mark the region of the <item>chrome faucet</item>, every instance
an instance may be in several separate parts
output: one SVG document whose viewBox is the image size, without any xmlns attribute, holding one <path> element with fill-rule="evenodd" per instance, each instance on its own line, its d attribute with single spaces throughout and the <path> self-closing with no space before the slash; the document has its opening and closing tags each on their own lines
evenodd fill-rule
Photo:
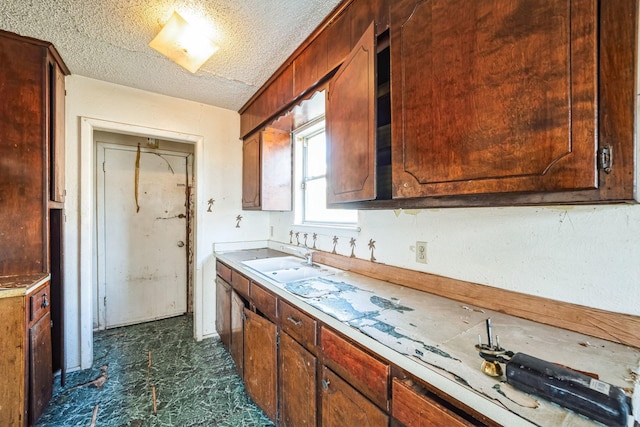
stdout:
<svg viewBox="0 0 640 427">
<path fill-rule="evenodd" d="M 298 254 L 303 256 L 306 262 L 306 264 L 312 266 L 313 264 L 313 251 L 306 245 L 304 245 L 304 247 L 305 251 L 303 251 L 297 247 L 288 246 L 286 247 Z M 285 247 L 283 246 L 280 248 L 284 249 Z"/>
</svg>

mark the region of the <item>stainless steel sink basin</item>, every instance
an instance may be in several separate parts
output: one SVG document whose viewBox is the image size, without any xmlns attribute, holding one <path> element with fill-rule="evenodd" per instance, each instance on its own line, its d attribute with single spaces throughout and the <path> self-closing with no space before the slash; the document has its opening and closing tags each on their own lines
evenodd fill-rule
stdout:
<svg viewBox="0 0 640 427">
<path fill-rule="evenodd" d="M 308 265 L 305 260 L 292 256 L 287 256 L 283 257 L 278 257 L 243 261 L 243 264 L 266 277 L 279 283 L 287 283 L 331 275 L 340 272 L 340 270 L 318 264 Z"/>
</svg>

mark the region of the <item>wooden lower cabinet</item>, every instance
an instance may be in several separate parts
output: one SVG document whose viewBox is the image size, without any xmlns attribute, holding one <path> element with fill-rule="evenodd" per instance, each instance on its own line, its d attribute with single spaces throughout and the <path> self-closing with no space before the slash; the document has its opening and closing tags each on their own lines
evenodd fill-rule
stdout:
<svg viewBox="0 0 640 427">
<path fill-rule="evenodd" d="M 231 285 L 224 281 L 221 277 L 217 277 L 216 282 L 216 322 L 215 320 L 216 330 L 219 335 L 223 345 L 226 349 L 230 349 L 231 340 Z"/>
<path fill-rule="evenodd" d="M 279 425 L 283 427 L 315 426 L 317 418 L 316 395 L 316 380 L 317 358 L 311 353 L 287 334 L 281 331 L 278 359 L 279 383 Z"/>
<path fill-rule="evenodd" d="M 267 319 L 245 308 L 244 313 L 244 380 L 247 393 L 272 421 L 276 421 L 277 411 L 277 326 Z"/>
<path fill-rule="evenodd" d="M 234 288 L 219 275 L 217 279 L 216 327 L 223 326 L 218 332 L 230 342 L 229 349 L 249 396 L 277 426 L 288 427 L 322 426 L 327 427 L 355 426 L 360 427 L 404 426 L 411 427 L 496 425 L 492 421 L 476 411 L 394 366 L 361 344 L 324 325 L 316 318 L 298 308 L 292 301 L 276 295 L 264 286 L 253 282 L 232 268 L 226 274 Z M 249 299 L 239 293 L 251 294 Z M 34 330 L 31 340 L 37 340 Z M 390 383 L 391 371 L 394 377 Z"/>
<path fill-rule="evenodd" d="M 245 302 L 236 292 L 232 291 L 230 293 L 230 336 L 231 340 L 230 351 L 232 358 L 236 365 L 240 378 L 244 378 L 244 324 L 243 320 L 244 316 Z"/>
<path fill-rule="evenodd" d="M 30 386 L 29 413 L 30 423 L 34 424 L 42 413 L 47 405 L 52 395 L 53 384 L 52 371 L 51 314 L 48 310 L 45 315 L 35 322 L 29 329 L 30 352 L 29 357 L 29 378 Z"/>
<path fill-rule="evenodd" d="M 392 384 L 392 392 L 393 396 L 392 407 L 392 414 L 395 419 L 407 427 L 447 426 L 456 427 L 466 427 L 478 425 L 463 418 L 428 396 L 419 385 L 408 379 L 402 380 L 394 378 Z"/>
<path fill-rule="evenodd" d="M 23 426 L 35 423 L 51 398 L 53 385 L 50 298 L 50 285 L 46 282 L 25 295 L 0 298 L 0 367 L 0 426 Z"/>
<path fill-rule="evenodd" d="M 321 414 L 321 425 L 324 427 L 338 427 L 347 426 L 370 427 L 383 427 L 388 426 L 389 420 L 388 416 L 375 405 L 345 381 L 325 366 L 322 370 L 321 391 L 321 399 L 322 405 Z"/>
<path fill-rule="evenodd" d="M 346 380 L 369 399 L 382 408 L 388 409 L 388 403 L 389 365 L 379 360 L 368 352 L 363 350 L 327 328 L 322 326 L 320 334 L 320 343 L 323 355 L 324 364 L 328 366 L 336 373 Z"/>
</svg>

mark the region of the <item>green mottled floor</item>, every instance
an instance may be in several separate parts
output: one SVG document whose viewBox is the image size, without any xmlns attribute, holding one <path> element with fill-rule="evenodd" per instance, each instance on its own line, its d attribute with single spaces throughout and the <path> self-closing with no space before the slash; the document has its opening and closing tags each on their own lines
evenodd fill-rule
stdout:
<svg viewBox="0 0 640 427">
<path fill-rule="evenodd" d="M 193 326 L 191 316 L 183 316 L 174 318 L 99 332 L 94 334 L 94 365 L 91 369 L 69 373 L 65 388 L 59 386 L 59 377 L 55 379 L 54 394 L 46 410 L 39 420 L 37 426 L 89 426 L 96 404 L 98 408 L 96 426 L 271 426 L 272 424 L 247 396 L 230 356 L 218 339 L 208 339 L 197 343 L 192 337 Z M 101 366 L 105 366 L 108 378 L 101 389 L 91 385 L 83 385 L 101 376 Z M 157 414 L 153 413 L 153 385 L 156 389 Z M 151 354 L 151 366 L 149 369 L 149 350 Z"/>
</svg>

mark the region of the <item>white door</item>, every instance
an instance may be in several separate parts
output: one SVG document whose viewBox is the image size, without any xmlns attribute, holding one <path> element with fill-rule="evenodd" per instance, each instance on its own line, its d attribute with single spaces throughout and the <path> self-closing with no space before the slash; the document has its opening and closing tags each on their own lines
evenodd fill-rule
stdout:
<svg viewBox="0 0 640 427">
<path fill-rule="evenodd" d="M 97 276 L 105 279 L 102 288 L 103 300 L 97 302 L 103 304 L 104 324 L 106 328 L 143 322 L 182 314 L 186 312 L 187 302 L 187 235 L 186 231 L 187 199 L 187 153 L 179 153 L 141 150 L 136 181 L 136 168 L 137 148 L 100 144 L 98 150 L 98 164 L 102 163 L 103 177 L 98 180 L 98 207 L 99 253 L 100 265 L 104 271 Z"/>
</svg>

